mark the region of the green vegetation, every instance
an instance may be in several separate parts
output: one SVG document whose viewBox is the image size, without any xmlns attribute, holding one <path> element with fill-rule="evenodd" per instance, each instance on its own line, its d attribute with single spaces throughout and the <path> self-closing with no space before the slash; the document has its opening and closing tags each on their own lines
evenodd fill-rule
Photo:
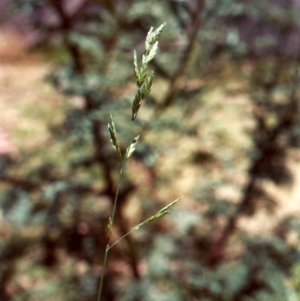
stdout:
<svg viewBox="0 0 300 301">
<path fill-rule="evenodd" d="M 36 49 L 44 52 L 48 62 L 55 64 L 47 79 L 61 96 L 65 104 L 50 106 L 47 97 L 40 99 L 40 109 L 24 110 L 23 118 L 39 118 L 38 126 L 43 120 L 49 124 L 49 131 L 34 131 L 35 137 L 24 135 L 18 126 L 22 141 L 18 153 L 1 155 L 0 178 L 1 182 L 0 199 L 2 214 L 0 229 L 3 238 L 0 246 L 0 300 L 11 301 L 24 300 L 89 301 L 98 299 L 99 279 L 103 277 L 101 301 L 166 300 L 183 301 L 289 301 L 300 300 L 299 281 L 299 214 L 296 195 L 288 192 L 296 188 L 300 130 L 299 97 L 299 7 L 291 1 L 254 1 L 224 0 L 220 1 L 96 0 L 80 1 L 29 0 L 13 2 L 9 9 L 20 10 L 36 33 Z M 143 42 L 151 26 L 162 29 L 163 22 L 168 23 L 159 39 L 159 55 L 155 56 L 156 47 L 150 31 L 144 47 Z M 183 197 L 164 218 L 154 223 L 149 222 L 162 216 L 179 196 Z M 102 256 L 109 251 L 106 268 Z M 27 139 L 41 141 L 26 146 Z M 147 73 L 148 64 L 155 74 Z M 136 52 L 132 64 L 132 49 Z M 139 60 L 145 47 L 144 59 Z"/>
</svg>

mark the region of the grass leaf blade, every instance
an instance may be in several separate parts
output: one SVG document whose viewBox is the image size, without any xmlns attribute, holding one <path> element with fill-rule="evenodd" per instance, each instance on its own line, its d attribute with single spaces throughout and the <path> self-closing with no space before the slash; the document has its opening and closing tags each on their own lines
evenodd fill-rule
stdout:
<svg viewBox="0 0 300 301">
<path fill-rule="evenodd" d="M 122 159 L 121 150 L 118 141 L 115 127 L 112 116 L 110 113 L 110 122 L 108 124 L 108 128 L 111 140 L 112 145 L 116 152 L 117 152 L 119 165 L 121 166 L 122 164 Z"/>
</svg>

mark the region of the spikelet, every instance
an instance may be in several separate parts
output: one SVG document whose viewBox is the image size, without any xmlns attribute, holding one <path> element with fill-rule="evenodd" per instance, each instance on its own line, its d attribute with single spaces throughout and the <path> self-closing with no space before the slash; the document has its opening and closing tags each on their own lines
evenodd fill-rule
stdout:
<svg viewBox="0 0 300 301">
<path fill-rule="evenodd" d="M 107 249 L 109 249 L 111 248 L 121 241 L 122 239 L 136 231 L 146 224 L 153 222 L 161 218 L 167 214 L 169 213 L 168 209 L 176 204 L 180 199 L 179 197 L 178 199 L 177 199 L 166 206 L 158 211 L 157 213 L 150 217 L 145 220 L 130 230 L 124 235 L 120 238 Z"/>
<path fill-rule="evenodd" d="M 132 155 L 136 148 L 138 142 L 139 136 L 139 135 L 135 137 L 130 145 L 127 150 L 126 154 L 126 158 L 128 158 Z"/>
<path fill-rule="evenodd" d="M 116 133 L 116 131 L 112 116 L 110 113 L 110 122 L 108 124 L 108 128 L 111 140 L 112 145 L 116 152 L 117 152 L 118 160 L 120 167 L 122 164 L 122 159 L 121 150 L 118 141 Z"/>
<path fill-rule="evenodd" d="M 132 108 L 132 120 L 136 120 L 135 119 L 139 110 L 141 106 L 142 100 L 150 93 L 154 76 L 154 75 L 153 71 L 146 79 L 143 85 L 139 88 L 138 89 L 134 98 Z"/>
<path fill-rule="evenodd" d="M 168 209 L 176 204 L 180 199 L 181 198 L 177 199 L 163 208 L 158 211 L 157 213 L 143 221 L 143 222 L 132 228 L 128 233 L 129 234 L 133 233 L 134 232 L 144 225 L 148 223 L 154 222 L 155 221 L 161 218 L 167 214 L 169 213 Z"/>
</svg>

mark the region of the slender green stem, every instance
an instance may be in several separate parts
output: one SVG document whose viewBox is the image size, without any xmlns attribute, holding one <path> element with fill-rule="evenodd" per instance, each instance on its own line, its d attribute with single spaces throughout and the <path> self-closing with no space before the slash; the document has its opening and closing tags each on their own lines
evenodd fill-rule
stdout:
<svg viewBox="0 0 300 301">
<path fill-rule="evenodd" d="M 126 150 L 123 156 L 119 174 L 118 185 L 117 183 L 117 188 L 114 201 L 112 214 L 111 217 L 111 224 L 112 228 L 113 226 L 115 215 L 118 199 L 120 187 L 121 181 L 122 183 L 123 172 L 125 168 L 125 164 L 127 159 L 126 157 L 127 153 L 127 150 L 130 144 L 130 139 L 132 131 L 132 124 L 133 122 L 131 121 L 130 131 L 129 132 L 126 145 Z M 109 236 L 108 240 L 110 238 Z"/>
<path fill-rule="evenodd" d="M 119 177 L 118 181 L 117 188 L 114 200 L 113 208 L 111 218 L 111 227 L 113 227 L 113 226 L 115 215 L 118 199 L 119 194 L 120 186 L 122 180 L 123 174 L 123 170 L 124 164 L 122 161 L 122 164 L 120 168 Z M 108 241 L 110 237 L 110 235 L 109 234 Z"/>
<path fill-rule="evenodd" d="M 119 193 L 122 180 L 123 174 L 125 168 L 125 164 L 127 159 L 127 150 L 130 144 L 130 139 L 132 132 L 132 127 L 133 121 L 131 121 L 130 131 L 129 132 L 127 140 L 126 149 L 126 150 L 123 156 L 119 173 L 119 179 L 118 177 L 117 187 L 114 200 L 112 213 L 111 218 L 111 229 L 114 228 L 113 227 L 116 211 L 118 200 Z M 97 301 L 101 301 L 102 290 L 103 286 L 105 272 L 108 258 L 108 254 L 111 247 L 109 243 L 111 235 L 111 231 L 110 232 L 107 241 L 103 263 L 101 277 L 99 286 L 98 295 Z"/>
<path fill-rule="evenodd" d="M 101 299 L 103 284 L 105 273 L 108 257 L 109 250 L 110 248 L 109 242 L 111 235 L 111 231 L 110 231 L 107 241 L 104 258 L 103 263 L 101 276 L 99 288 L 98 292 L 98 296 L 97 301 L 101 301 Z M 122 161 L 122 166 L 121 164 L 118 182 L 114 200 L 113 209 L 111 217 L 111 227 L 113 227 L 113 223 L 114 221 L 117 204 L 120 187 L 121 179 L 122 181 L 124 161 Z"/>
<path fill-rule="evenodd" d="M 109 248 L 109 243 L 107 243 L 105 253 L 103 264 L 102 271 L 102 273 L 99 286 L 98 295 L 97 301 L 101 301 L 102 289 L 103 285 L 104 277 L 106 266 L 108 256 Z"/>
</svg>

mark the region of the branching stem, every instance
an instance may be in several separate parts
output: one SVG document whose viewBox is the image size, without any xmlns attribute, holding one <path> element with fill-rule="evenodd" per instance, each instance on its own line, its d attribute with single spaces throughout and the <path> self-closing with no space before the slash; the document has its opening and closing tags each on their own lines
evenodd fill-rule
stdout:
<svg viewBox="0 0 300 301">
<path fill-rule="evenodd" d="M 119 176 L 114 200 L 112 213 L 111 218 L 111 228 L 113 228 L 114 221 L 116 213 L 116 211 L 118 200 L 120 188 L 124 172 L 126 160 L 127 160 L 127 150 L 130 144 L 130 138 L 132 134 L 132 127 L 133 121 L 131 121 L 131 124 L 127 140 L 125 153 L 123 155 L 119 172 Z M 111 247 L 110 244 L 110 239 L 112 231 L 110 231 L 108 236 L 107 241 L 104 257 L 101 276 L 99 287 L 97 301 L 101 301 L 102 290 L 107 262 L 108 258 L 108 254 Z"/>
</svg>

